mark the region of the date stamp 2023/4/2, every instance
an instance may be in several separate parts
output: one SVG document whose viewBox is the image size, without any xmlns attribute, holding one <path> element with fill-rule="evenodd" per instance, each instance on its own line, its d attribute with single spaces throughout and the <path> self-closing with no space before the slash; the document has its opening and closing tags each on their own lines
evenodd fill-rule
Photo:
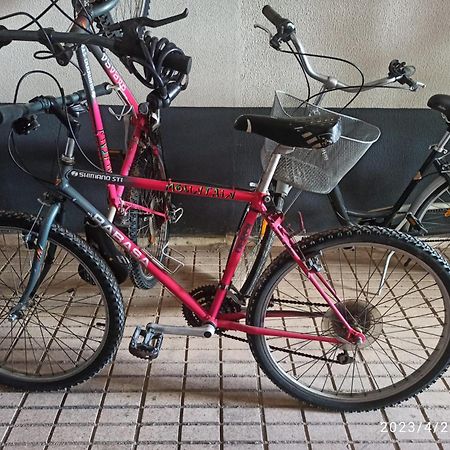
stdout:
<svg viewBox="0 0 450 450">
<path fill-rule="evenodd" d="M 380 431 L 386 433 L 390 432 L 397 433 L 418 433 L 421 431 L 425 431 L 437 433 L 449 433 L 448 422 L 444 421 L 430 422 L 400 421 L 396 422 L 382 421 L 380 423 L 381 427 Z"/>
</svg>

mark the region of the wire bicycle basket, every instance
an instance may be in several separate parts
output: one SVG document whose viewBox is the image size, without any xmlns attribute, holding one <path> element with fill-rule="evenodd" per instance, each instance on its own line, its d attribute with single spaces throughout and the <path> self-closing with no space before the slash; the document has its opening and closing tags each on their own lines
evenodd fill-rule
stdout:
<svg viewBox="0 0 450 450">
<path fill-rule="evenodd" d="M 304 191 L 325 194 L 330 192 L 351 169 L 367 151 L 373 143 L 377 141 L 381 134 L 380 130 L 375 126 L 355 118 L 334 112 L 314 105 L 281 91 L 276 91 L 271 112 L 271 117 L 282 118 L 312 116 L 339 116 L 342 127 L 342 133 L 340 139 L 335 143 L 323 149 L 312 149 L 295 147 L 292 153 L 282 156 L 275 173 L 274 179 L 286 183 Z M 261 153 L 262 164 L 266 167 L 273 152 L 278 144 L 271 140 L 266 138 Z"/>
</svg>

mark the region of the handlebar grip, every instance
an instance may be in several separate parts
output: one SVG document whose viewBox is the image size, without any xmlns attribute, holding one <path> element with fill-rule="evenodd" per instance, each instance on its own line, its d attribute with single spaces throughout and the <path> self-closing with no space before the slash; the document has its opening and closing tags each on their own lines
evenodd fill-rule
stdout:
<svg viewBox="0 0 450 450">
<path fill-rule="evenodd" d="M 265 17 L 277 28 L 282 25 L 285 21 L 285 19 L 280 16 L 280 14 L 275 11 L 270 5 L 267 5 L 263 7 L 262 12 Z"/>
<path fill-rule="evenodd" d="M 36 114 L 49 111 L 52 105 L 52 101 L 56 102 L 57 105 L 62 106 L 63 104 L 70 105 L 86 100 L 86 93 L 83 89 L 67 96 L 63 100 L 62 96 L 54 99 L 50 97 L 39 97 L 33 100 L 29 103 L 2 105 L 0 107 L 0 125 L 8 123 L 11 123 L 20 118 L 32 114 Z M 95 86 L 96 97 L 110 94 L 112 91 L 110 83 L 104 83 L 99 85 Z"/>
<path fill-rule="evenodd" d="M 27 104 L 12 104 L 8 105 L 4 105 L 0 106 L 0 124 L 11 123 L 29 113 L 29 109 Z"/>
<path fill-rule="evenodd" d="M 163 62 L 163 66 L 169 69 L 175 70 L 186 75 L 188 75 L 191 69 L 192 63 L 192 58 L 183 54 L 178 52 L 174 52 L 167 55 Z"/>
</svg>

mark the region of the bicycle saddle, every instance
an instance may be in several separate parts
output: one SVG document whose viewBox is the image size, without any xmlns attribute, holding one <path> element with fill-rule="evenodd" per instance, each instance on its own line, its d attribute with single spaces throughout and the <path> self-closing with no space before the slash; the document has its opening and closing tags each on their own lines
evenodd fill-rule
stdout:
<svg viewBox="0 0 450 450">
<path fill-rule="evenodd" d="M 432 109 L 438 111 L 443 114 L 444 114 L 448 121 L 450 121 L 450 95 L 438 94 L 433 96 L 428 100 L 428 101 L 427 105 Z"/>
<path fill-rule="evenodd" d="M 328 116 L 316 116 L 293 118 L 274 118 L 269 116 L 257 115 L 241 115 L 235 121 L 234 128 L 238 130 L 250 133 L 255 133 L 270 139 L 282 145 L 291 147 L 314 148 L 321 148 L 326 147 L 336 142 L 340 138 L 341 132 L 341 123 L 339 117 L 330 115 Z"/>
</svg>

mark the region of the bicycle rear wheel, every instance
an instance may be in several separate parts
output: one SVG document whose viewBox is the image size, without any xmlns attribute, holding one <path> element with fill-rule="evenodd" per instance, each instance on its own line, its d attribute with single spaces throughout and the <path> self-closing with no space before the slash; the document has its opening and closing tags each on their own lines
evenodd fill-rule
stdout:
<svg viewBox="0 0 450 450">
<path fill-rule="evenodd" d="M 111 13 L 115 23 L 133 18 L 140 17 L 147 17 L 149 13 L 150 0 L 120 0 L 118 4 Z"/>
<path fill-rule="evenodd" d="M 313 405 L 337 411 L 356 411 L 376 409 L 400 402 L 423 390 L 440 376 L 450 363 L 450 267 L 428 246 L 412 237 L 390 230 L 373 227 L 355 227 L 312 236 L 298 244 L 304 255 L 321 269 L 341 300 L 336 306 L 353 327 L 358 328 L 367 336 L 367 341 L 359 346 L 344 342 L 338 345 L 317 341 L 249 335 L 250 347 L 260 367 L 275 384 L 293 397 Z M 309 282 L 288 253 L 284 252 L 268 268 L 248 306 L 247 324 L 318 335 L 345 338 L 345 329 L 325 301 Z"/>
<path fill-rule="evenodd" d="M 135 210 L 131 210 L 129 214 L 129 237 L 142 248 L 161 262 L 165 261 L 165 251 L 169 238 L 169 221 L 160 216 Z M 145 147 L 137 156 L 130 171 L 130 176 L 166 180 L 166 175 L 160 149 L 157 156 Z M 124 199 L 158 212 L 168 214 L 170 209 L 170 194 L 163 192 L 156 192 L 132 188 L 125 190 Z M 157 281 L 139 262 L 132 260 L 131 265 L 130 276 L 135 286 L 141 289 L 151 289 Z"/>
<path fill-rule="evenodd" d="M 49 237 L 49 243 L 44 251 L 45 261 L 41 281 L 22 318 L 10 321 L 8 315 L 18 302 L 27 284 L 39 226 L 32 217 L 23 214 L 0 212 L 0 383 L 16 388 L 37 391 L 57 390 L 69 387 L 89 379 L 110 361 L 118 347 L 124 329 L 124 315 L 121 294 L 115 278 L 106 264 L 84 241 L 58 226 L 52 226 Z M 79 272 L 80 266 L 89 279 L 88 283 L 81 278 Z"/>
</svg>

